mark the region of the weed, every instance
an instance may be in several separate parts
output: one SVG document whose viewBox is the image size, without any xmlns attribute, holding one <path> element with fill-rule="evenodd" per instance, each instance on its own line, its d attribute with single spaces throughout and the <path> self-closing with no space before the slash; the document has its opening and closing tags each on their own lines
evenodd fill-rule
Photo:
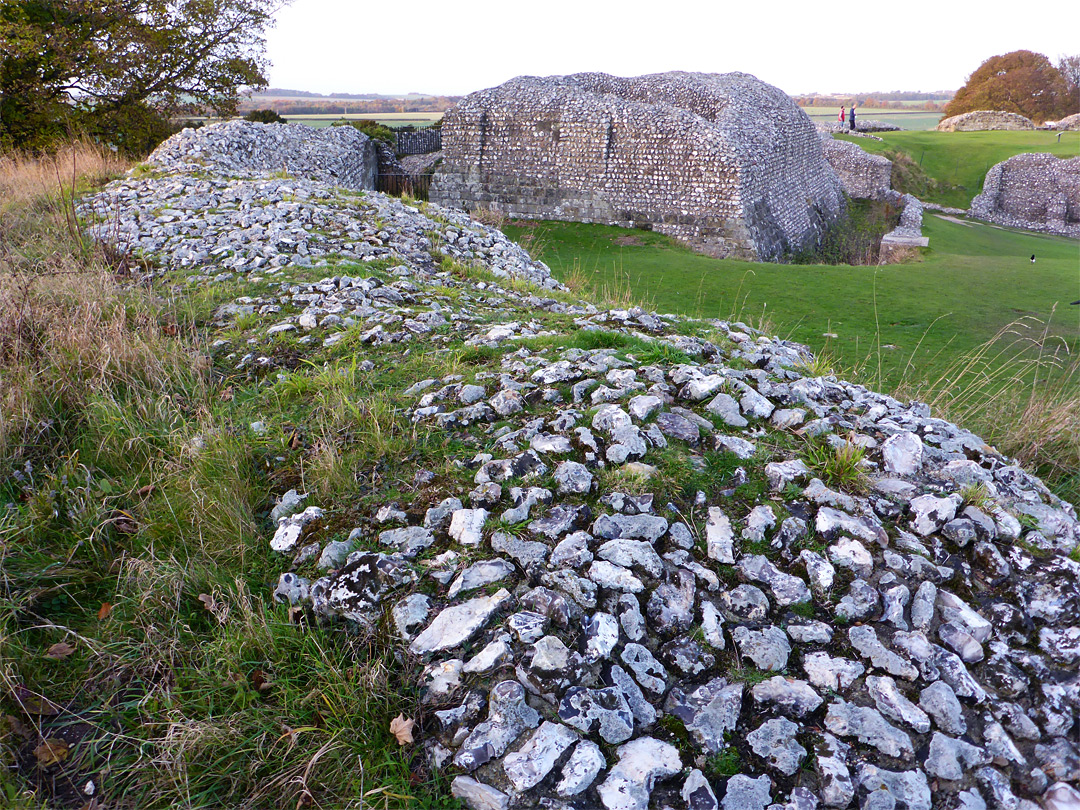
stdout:
<svg viewBox="0 0 1080 810">
<path fill-rule="evenodd" d="M 966 484 L 961 488 L 960 493 L 964 506 L 972 506 L 979 509 L 985 509 L 991 504 L 991 499 L 989 491 L 986 485 L 980 482 Z"/>
<path fill-rule="evenodd" d="M 854 493 L 863 493 L 869 488 L 869 480 L 862 466 L 866 449 L 848 440 L 834 446 L 814 438 L 806 442 L 803 452 L 803 457 L 808 467 L 830 487 Z"/>
<path fill-rule="evenodd" d="M 705 773 L 714 778 L 722 778 L 734 776 L 742 772 L 743 766 L 741 757 L 737 749 L 733 746 L 729 745 L 717 753 L 707 758 L 705 766 Z"/>
</svg>

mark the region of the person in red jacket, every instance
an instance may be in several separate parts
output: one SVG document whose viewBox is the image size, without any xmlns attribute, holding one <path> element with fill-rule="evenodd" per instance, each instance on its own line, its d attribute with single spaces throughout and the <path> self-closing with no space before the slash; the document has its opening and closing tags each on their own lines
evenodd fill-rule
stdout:
<svg viewBox="0 0 1080 810">
<path fill-rule="evenodd" d="M 845 107 L 842 105 L 838 116 L 838 120 L 842 128 L 845 122 Z"/>
</svg>

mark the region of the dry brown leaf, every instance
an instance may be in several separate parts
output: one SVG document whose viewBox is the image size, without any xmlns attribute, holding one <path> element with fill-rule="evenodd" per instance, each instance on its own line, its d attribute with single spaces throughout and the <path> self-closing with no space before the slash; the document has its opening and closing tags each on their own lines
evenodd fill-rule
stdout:
<svg viewBox="0 0 1080 810">
<path fill-rule="evenodd" d="M 412 731 L 416 722 L 412 719 L 407 719 L 401 714 L 400 714 L 390 722 L 390 732 L 397 740 L 400 746 L 413 743 L 413 738 Z"/>
<path fill-rule="evenodd" d="M 219 399 L 222 401 L 232 401 L 234 396 L 234 388 L 230 385 L 222 390 L 219 394 Z"/>
<path fill-rule="evenodd" d="M 250 682 L 254 689 L 259 692 L 265 692 L 272 688 L 273 682 L 271 678 L 266 673 L 260 669 L 255 669 L 250 676 Z"/>
<path fill-rule="evenodd" d="M 144 499 L 150 496 L 156 489 L 155 485 L 151 484 L 147 484 L 140 488 L 136 493 L 139 498 Z"/>
<path fill-rule="evenodd" d="M 213 596 L 205 593 L 200 593 L 198 599 L 204 606 L 206 610 L 212 613 L 215 611 L 217 606 L 216 601 Z"/>
<path fill-rule="evenodd" d="M 75 645 L 65 641 L 52 644 L 46 653 L 46 657 L 56 660 L 61 660 L 73 654 L 76 649 Z"/>
<path fill-rule="evenodd" d="M 289 443 L 289 447 L 291 450 L 295 450 L 299 448 L 301 444 L 300 438 L 298 433 L 294 431 L 290 437 Z"/>
<path fill-rule="evenodd" d="M 103 620 L 109 616 L 112 610 L 113 606 L 110 602 L 103 602 L 97 613 L 98 620 Z"/>
<path fill-rule="evenodd" d="M 69 751 L 69 746 L 64 740 L 57 738 L 50 738 L 45 740 L 35 748 L 33 752 L 38 762 L 39 766 L 46 767 L 63 762 L 67 758 Z"/>
</svg>

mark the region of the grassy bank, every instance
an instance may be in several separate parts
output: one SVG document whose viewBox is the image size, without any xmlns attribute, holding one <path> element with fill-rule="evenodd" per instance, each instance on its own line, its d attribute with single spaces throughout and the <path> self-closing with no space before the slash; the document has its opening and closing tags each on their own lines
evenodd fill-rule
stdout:
<svg viewBox="0 0 1080 810">
<path fill-rule="evenodd" d="M 1057 133 L 1044 131 L 996 132 L 894 132 L 878 133 L 883 141 L 845 136 L 840 137 L 857 143 L 869 152 L 882 154 L 895 160 L 899 154 L 905 162 L 916 167 L 912 174 L 929 178 L 932 183 L 910 188 L 898 185 L 901 190 L 910 191 L 926 201 L 953 207 L 966 208 L 981 189 L 986 172 L 994 165 L 1015 155 L 1027 152 L 1046 152 L 1065 158 L 1080 156 L 1080 132 L 1065 132 L 1058 141 Z"/>
<path fill-rule="evenodd" d="M 447 448 L 417 437 L 395 399 L 403 388 L 399 358 L 370 353 L 378 369 L 362 376 L 343 346 L 335 357 L 315 352 L 281 383 L 210 356 L 210 341 L 264 337 L 266 325 L 253 317 L 244 329 L 218 330 L 208 318 L 216 303 L 239 293 L 225 284 L 204 295 L 162 286 L 152 291 L 131 285 L 131 257 L 101 253 L 81 237 L 70 206 L 71 191 L 97 185 L 124 167 L 83 146 L 54 161 L 4 160 L 0 170 L 0 643 L 0 806 L 15 808 L 426 807 L 444 801 L 446 786 L 426 769 L 415 746 L 399 747 L 389 723 L 399 713 L 423 722 L 426 710 L 417 701 L 418 664 L 393 654 L 386 628 L 351 634 L 319 626 L 269 598 L 281 566 L 267 551 L 273 495 L 294 486 L 326 498 L 331 532 L 347 532 L 361 509 L 409 484 L 417 466 L 439 467 Z M 444 368 L 446 359 L 418 356 L 406 364 L 409 375 Z M 296 355 L 284 339 L 266 348 L 277 356 Z M 249 427 L 259 419 L 268 426 L 263 433 Z"/>
<path fill-rule="evenodd" d="M 1080 297 L 1077 243 L 1071 240 L 927 216 L 924 229 L 931 246 L 917 262 L 879 267 L 763 264 L 713 259 L 692 252 L 660 234 L 576 223 L 516 223 L 505 228 L 510 237 L 528 242 L 558 277 L 598 297 L 623 305 L 638 301 L 663 312 L 738 319 L 808 345 L 839 372 L 879 389 L 935 402 L 939 413 L 953 416 L 1007 450 L 1038 464 L 1061 484 L 1059 491 L 1080 502 L 1080 482 L 1070 477 L 1080 463 L 1080 384 L 1075 358 L 1080 350 L 1080 308 L 1068 304 Z M 1036 449 L 1020 428 L 1051 408 L 1049 402 L 1064 403 L 1057 412 L 1065 421 L 1057 428 L 1047 428 L 1063 445 Z M 1032 363 L 1042 363 L 1038 376 Z"/>
</svg>

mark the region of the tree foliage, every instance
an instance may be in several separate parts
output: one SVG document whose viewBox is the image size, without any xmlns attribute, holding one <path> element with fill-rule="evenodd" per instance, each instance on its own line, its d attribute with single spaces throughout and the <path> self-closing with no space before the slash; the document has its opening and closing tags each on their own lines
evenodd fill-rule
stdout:
<svg viewBox="0 0 1080 810">
<path fill-rule="evenodd" d="M 130 151 L 138 151 L 170 117 L 198 112 L 228 115 L 235 113 L 240 87 L 266 85 L 265 34 L 280 3 L 276 0 L 21 0 L 0 3 L 0 135 L 9 146 L 37 148 L 72 128 L 83 130 Z"/>
<path fill-rule="evenodd" d="M 1066 82 L 1059 70 L 1044 55 L 1025 50 L 1021 50 L 988 58 L 968 79 L 944 110 L 944 116 L 949 117 L 976 110 L 996 110 L 1017 113 L 1038 122 L 1062 117 L 1076 111 L 1069 109 L 1070 95 Z"/>
</svg>

